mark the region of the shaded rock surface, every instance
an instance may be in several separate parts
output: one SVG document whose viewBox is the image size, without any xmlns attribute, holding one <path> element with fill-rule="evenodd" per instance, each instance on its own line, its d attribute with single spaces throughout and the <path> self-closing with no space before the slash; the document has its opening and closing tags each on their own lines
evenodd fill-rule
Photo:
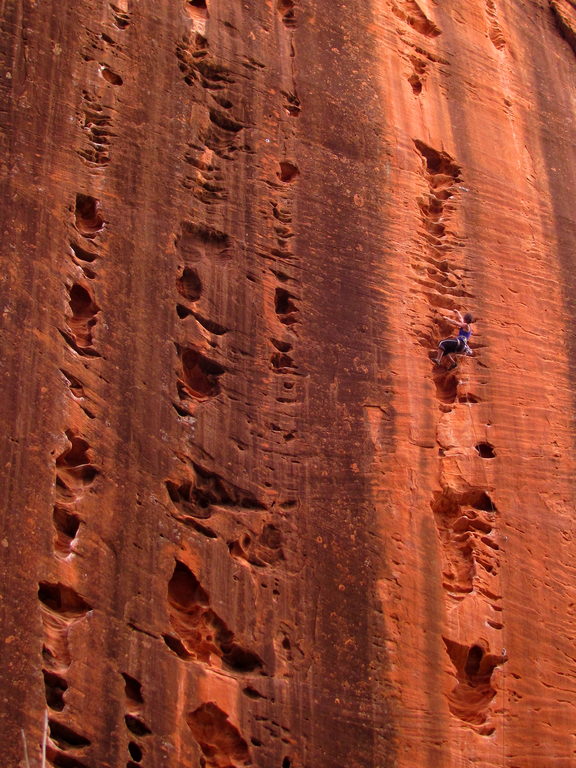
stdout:
<svg viewBox="0 0 576 768">
<path fill-rule="evenodd" d="M 533 766 L 572 765 L 576 700 L 574 538 L 575 215 L 574 101 L 576 96 L 576 5 L 570 0 L 355 0 L 336 4 L 318 0 L 86 1 L 6 0 L 1 28 L 2 268 L 0 279 L 2 516 L 0 528 L 3 766 L 24 765 L 24 733 L 31 765 L 39 765 L 46 711 L 47 764 L 67 768 L 155 766 L 229 768 Z M 474 356 L 452 373 L 432 369 L 429 353 L 452 329 L 442 318 L 451 310 L 475 312 Z"/>
</svg>

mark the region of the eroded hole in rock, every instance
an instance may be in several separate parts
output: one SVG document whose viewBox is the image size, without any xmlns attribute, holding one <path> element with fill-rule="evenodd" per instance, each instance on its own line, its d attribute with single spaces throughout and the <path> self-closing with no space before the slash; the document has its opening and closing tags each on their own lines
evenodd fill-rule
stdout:
<svg viewBox="0 0 576 768">
<path fill-rule="evenodd" d="M 145 736 L 150 734 L 153 732 L 145 724 L 142 719 L 134 715 L 130 714 L 126 714 L 124 719 L 127 729 L 132 733 L 137 736 Z"/>
<path fill-rule="evenodd" d="M 495 508 L 489 496 L 484 491 L 475 489 L 466 492 L 458 493 L 447 488 L 440 492 L 435 493 L 431 504 L 442 548 L 443 562 L 443 586 L 455 599 L 460 599 L 472 591 L 479 572 L 493 573 L 498 564 L 496 553 L 491 540 L 483 541 L 493 531 L 493 514 Z"/>
<path fill-rule="evenodd" d="M 197 62 L 197 68 L 204 79 L 204 87 L 212 90 L 216 90 L 225 86 L 222 84 L 234 84 L 235 80 L 231 71 L 216 61 L 206 58 Z"/>
<path fill-rule="evenodd" d="M 90 740 L 77 733 L 67 726 L 51 719 L 48 721 L 49 727 L 50 738 L 60 749 L 79 748 L 85 747 L 90 745 Z"/>
<path fill-rule="evenodd" d="M 142 686 L 140 682 L 133 677 L 125 673 L 121 673 L 125 684 L 125 690 L 126 702 L 131 705 L 135 705 L 142 704 L 144 701 L 142 693 Z"/>
<path fill-rule="evenodd" d="M 71 658 L 68 637 L 71 626 L 83 620 L 87 612 L 77 605 L 56 609 L 53 605 L 58 605 L 58 601 L 50 599 L 54 596 L 49 593 L 59 589 L 62 585 L 48 585 L 48 589 L 42 583 L 39 590 L 41 602 L 41 615 L 43 627 L 43 642 L 42 653 L 43 663 L 47 671 L 60 675 L 65 674 L 71 663 Z"/>
<path fill-rule="evenodd" d="M 473 645 L 469 650 L 464 669 L 466 676 L 472 681 L 477 678 L 480 670 L 480 666 L 484 655 L 484 651 L 479 645 Z"/>
<path fill-rule="evenodd" d="M 203 589 L 198 580 L 188 567 L 180 561 L 176 561 L 174 572 L 168 586 L 168 591 L 169 601 L 179 606 L 185 606 L 191 604 L 197 604 L 207 607 L 209 603 L 207 592 Z"/>
<path fill-rule="evenodd" d="M 257 535 L 252 536 L 244 532 L 239 538 L 228 543 L 230 553 L 233 557 L 241 559 L 257 567 L 272 565 L 285 558 L 282 549 L 282 535 L 280 531 L 275 525 L 269 523 L 264 525 L 261 532 Z"/>
<path fill-rule="evenodd" d="M 230 100 L 224 97 L 217 94 L 212 94 L 212 97 L 219 105 L 225 109 L 231 109 L 235 105 Z"/>
<path fill-rule="evenodd" d="M 88 251 L 83 248 L 76 243 L 71 241 L 70 245 L 71 249 L 78 260 L 90 263 L 94 262 L 98 258 L 98 254 Z"/>
<path fill-rule="evenodd" d="M 299 98 L 295 94 L 283 91 L 282 92 L 286 99 L 285 109 L 288 114 L 292 117 L 299 117 L 301 110 L 301 104 Z M 288 20 L 294 20 L 294 14 L 293 10 L 291 16 L 288 16 Z M 285 16 L 285 18 L 285 24 L 287 21 Z M 290 14 L 290 11 L 287 12 Z M 276 216 L 276 209 L 275 214 Z"/>
<path fill-rule="evenodd" d="M 409 26 L 419 33 L 429 38 L 434 38 L 441 34 L 441 30 L 437 26 L 424 12 L 416 0 L 394 0 L 392 3 L 392 10 L 397 17 L 401 19 Z"/>
<path fill-rule="evenodd" d="M 242 691 L 248 698 L 256 699 L 265 698 L 258 690 L 251 686 L 248 686 L 242 689 Z"/>
<path fill-rule="evenodd" d="M 236 540 L 228 542 L 228 547 L 232 556 L 242 558 L 248 560 L 247 552 L 251 544 L 252 540 L 251 535 L 244 533 Z M 259 565 L 263 565 L 258 559 L 254 564 Z"/>
<path fill-rule="evenodd" d="M 247 743 L 233 724 L 228 720 L 228 715 L 211 701 L 202 705 L 186 716 L 186 721 L 203 754 L 207 768 L 218 768 L 236 766 L 240 763 L 248 764 L 251 758 Z"/>
<path fill-rule="evenodd" d="M 180 319 L 184 319 L 194 314 L 193 311 L 181 304 L 177 304 L 176 307 L 176 312 L 178 316 Z"/>
<path fill-rule="evenodd" d="M 123 84 L 123 80 L 121 76 L 117 73 L 107 66 L 102 66 L 101 71 L 102 77 L 109 83 L 115 86 L 120 86 Z"/>
<path fill-rule="evenodd" d="M 82 285 L 76 283 L 71 286 L 69 293 L 70 295 L 70 305 L 74 318 L 82 319 L 89 318 L 96 314 L 99 310 L 88 290 Z"/>
<path fill-rule="evenodd" d="M 79 516 L 60 505 L 55 505 L 53 512 L 53 521 L 56 531 L 56 535 L 54 541 L 54 547 L 58 555 L 65 557 L 71 552 L 71 545 L 77 534 L 81 522 Z"/>
<path fill-rule="evenodd" d="M 221 231 L 202 224 L 198 224 L 188 221 L 182 221 L 180 233 L 176 236 L 175 243 L 177 250 L 182 253 L 186 261 L 196 261 L 200 260 L 205 256 L 211 259 L 226 253 L 230 245 L 230 237 Z"/>
<path fill-rule="evenodd" d="M 282 182 L 286 183 L 290 183 L 294 181 L 299 174 L 299 169 L 295 164 L 288 161 L 281 161 L 279 164 L 280 168 L 278 173 L 278 177 Z"/>
<path fill-rule="evenodd" d="M 447 652 L 456 671 L 457 685 L 448 696 L 450 712 L 464 722 L 476 726 L 484 725 L 488 719 L 490 703 L 496 694 L 491 679 L 495 668 L 506 661 L 504 656 L 489 653 L 486 647 L 479 643 L 468 646 L 443 638 Z M 489 731 L 484 729 L 478 732 L 482 735 L 489 735 Z"/>
<path fill-rule="evenodd" d="M 223 497 L 221 491 L 217 494 L 209 487 L 197 487 L 190 481 L 177 484 L 171 481 L 167 481 L 166 486 L 171 500 L 176 507 L 183 513 L 199 519 L 208 519 L 212 514 L 211 506 Z M 215 484 L 219 486 L 219 481 L 215 477 Z M 223 491 L 223 488 L 219 489 L 214 490 Z M 224 491 L 224 497 L 229 498 L 227 497 Z"/>
<path fill-rule="evenodd" d="M 486 0 L 486 12 L 488 19 L 488 30 L 490 39 L 497 50 L 503 50 L 507 44 L 501 27 L 498 20 L 498 16 L 496 6 L 494 0 Z M 572 28 L 572 39 L 571 46 L 576 53 L 576 30 Z M 555 6 L 555 0 L 551 0 L 550 6 L 554 14 Z"/>
<path fill-rule="evenodd" d="M 471 393 L 466 393 L 458 397 L 458 402 L 463 403 L 477 403 L 481 402 L 481 398 Z"/>
<path fill-rule="evenodd" d="M 481 458 L 488 459 L 494 458 L 496 455 L 494 447 L 491 443 L 485 442 L 476 444 L 475 448 L 481 457 Z"/>
<path fill-rule="evenodd" d="M 249 673 L 261 668 L 262 663 L 259 657 L 255 654 L 242 648 L 234 643 L 223 643 L 222 647 L 225 652 L 223 659 L 228 667 L 237 672 L 241 672 Z"/>
<path fill-rule="evenodd" d="M 176 403 L 172 403 L 172 405 L 174 409 L 179 416 L 183 418 L 189 418 L 191 414 L 189 410 L 188 409 L 183 407 Z"/>
<path fill-rule="evenodd" d="M 168 586 L 168 599 L 170 622 L 189 657 L 207 663 L 213 663 L 213 659 L 219 657 L 225 665 L 237 672 L 249 672 L 262 668 L 262 662 L 257 655 L 241 647 L 234 639 L 234 634 L 209 606 L 208 595 L 190 569 L 182 562 L 176 561 L 174 572 Z"/>
<path fill-rule="evenodd" d="M 90 768 L 86 764 L 71 756 L 60 752 L 56 752 L 53 748 L 49 747 L 47 749 L 47 756 L 50 764 L 58 768 Z"/>
<path fill-rule="evenodd" d="M 272 338 L 271 341 L 278 351 L 285 353 L 291 351 L 293 346 L 291 343 L 279 340 Z"/>
<path fill-rule="evenodd" d="M 56 458 L 56 467 L 76 467 L 90 463 L 88 452 L 90 447 L 87 441 L 74 434 L 71 430 L 66 430 L 65 433 L 69 443 L 69 447 L 61 454 Z"/>
<path fill-rule="evenodd" d="M 294 0 L 278 0 L 277 7 L 283 22 L 289 29 L 294 29 L 296 25 L 295 14 L 295 5 Z"/>
<path fill-rule="evenodd" d="M 193 268 L 189 267 L 185 267 L 177 282 L 177 289 L 182 296 L 188 300 L 194 302 L 198 300 L 202 294 L 202 283 L 197 271 Z"/>
<path fill-rule="evenodd" d="M 497 508 L 489 495 L 484 491 L 480 490 L 478 491 L 471 491 L 462 495 L 463 503 L 469 505 L 475 509 L 490 512 L 496 512 Z"/>
<path fill-rule="evenodd" d="M 209 17 L 207 4 L 205 0 L 187 0 L 186 8 L 190 17 L 194 19 L 201 20 L 205 20 Z"/>
<path fill-rule="evenodd" d="M 276 288 L 275 293 L 275 310 L 281 322 L 287 325 L 292 324 L 296 322 L 296 316 L 298 309 L 294 302 L 295 297 L 284 288 Z"/>
<path fill-rule="evenodd" d="M 61 373 L 64 375 L 68 382 L 68 384 L 72 394 L 77 398 L 81 398 L 85 396 L 84 388 L 82 383 L 79 379 L 63 369 L 60 369 Z"/>
<path fill-rule="evenodd" d="M 291 761 L 289 757 L 284 757 L 282 763 L 282 768 L 291 768 Z"/>
<path fill-rule="evenodd" d="M 74 487 L 69 487 L 64 481 L 61 476 L 57 475 L 55 483 L 55 495 L 59 502 L 66 503 L 73 503 L 78 497 L 78 486 Z M 73 486 L 75 485 L 72 481 L 69 485 Z"/>
<path fill-rule="evenodd" d="M 65 433 L 70 446 L 62 452 L 56 459 L 56 465 L 57 481 L 64 490 L 90 485 L 98 474 L 98 470 L 90 462 L 89 452 L 90 448 L 87 441 L 75 434 L 69 429 Z"/>
<path fill-rule="evenodd" d="M 97 273 L 93 270 L 89 268 L 85 265 L 81 265 L 81 268 L 84 275 L 87 279 L 91 280 L 95 280 L 97 276 Z"/>
<path fill-rule="evenodd" d="M 129 25 L 130 21 L 130 17 L 128 13 L 117 6 L 111 3 L 110 2 L 110 6 L 114 19 L 114 23 L 119 29 L 123 30 Z"/>
<path fill-rule="evenodd" d="M 434 188 L 455 182 L 461 180 L 461 168 L 447 152 L 437 150 L 419 140 L 414 140 L 415 146 L 426 162 L 426 169 L 431 176 L 430 183 Z"/>
<path fill-rule="evenodd" d="M 63 711 L 65 704 L 64 695 L 69 686 L 64 678 L 57 674 L 47 670 L 43 670 L 46 701 L 49 708 L 56 711 Z"/>
<path fill-rule="evenodd" d="M 212 123 L 219 128 L 227 132 L 235 134 L 243 129 L 244 125 L 240 123 L 221 111 L 216 109 L 211 109 L 209 112 L 209 116 Z"/>
<path fill-rule="evenodd" d="M 179 390 L 180 399 L 187 399 L 187 396 L 197 399 L 202 400 L 217 396 L 220 392 L 219 377 L 227 371 L 222 365 L 211 360 L 194 348 L 176 345 L 177 352 L 181 363 L 182 386 Z"/>
<path fill-rule="evenodd" d="M 141 762 L 143 757 L 143 751 L 141 747 L 137 743 L 132 741 L 128 743 L 128 748 L 131 758 L 137 763 Z"/>
<path fill-rule="evenodd" d="M 72 588 L 60 583 L 39 582 L 38 596 L 40 601 L 51 610 L 65 617 L 76 618 L 84 616 L 87 612 L 91 610 L 91 606 Z"/>
<path fill-rule="evenodd" d="M 98 200 L 92 196 L 81 194 L 77 194 L 76 198 L 75 215 L 75 225 L 79 232 L 86 237 L 94 237 L 104 226 L 104 220 L 100 212 L 100 204 Z"/>
<path fill-rule="evenodd" d="M 271 356 L 271 366 L 274 371 L 281 373 L 286 371 L 286 369 L 293 369 L 295 366 L 294 362 L 291 357 L 287 354 L 278 352 Z"/>
<path fill-rule="evenodd" d="M 277 202 L 271 202 L 273 217 L 284 224 L 291 224 L 293 217 L 290 209 L 281 205 Z M 274 274 L 276 274 L 281 281 L 285 281 L 291 279 L 284 273 L 278 274 L 278 271 L 272 270 Z M 289 201 L 284 201 L 284 204 L 287 205 Z"/>
<path fill-rule="evenodd" d="M 192 313 L 195 318 L 200 325 L 204 328 L 211 333 L 215 335 L 223 335 L 228 332 L 228 328 L 216 322 L 205 317 L 194 311 Z"/>
<path fill-rule="evenodd" d="M 450 404 L 454 403 L 456 401 L 458 389 L 458 379 L 456 375 L 452 373 L 439 373 L 434 376 L 434 381 L 436 388 L 436 397 L 441 403 Z"/>
<path fill-rule="evenodd" d="M 80 518 L 76 514 L 61 506 L 55 506 L 53 514 L 53 518 L 54 524 L 59 533 L 61 533 L 69 540 L 75 539 L 80 523 Z"/>
<path fill-rule="evenodd" d="M 189 517 L 204 520 L 209 518 L 213 513 L 213 506 L 228 507 L 242 507 L 250 509 L 266 509 L 265 505 L 256 498 L 251 492 L 234 485 L 215 473 L 209 471 L 193 461 L 190 468 L 190 477 L 181 481 L 166 480 L 166 486 L 170 500 L 181 515 L 177 518 L 190 525 Z M 217 536 L 210 530 L 200 532 L 213 537 Z"/>
<path fill-rule="evenodd" d="M 88 289 L 78 283 L 74 283 L 69 291 L 69 303 L 72 316 L 67 318 L 67 323 L 73 336 L 75 343 L 80 350 L 86 350 L 93 346 L 92 329 L 97 321 L 96 316 L 100 310 Z"/>
<path fill-rule="evenodd" d="M 177 638 L 164 632 L 162 638 L 169 649 L 175 653 L 178 657 L 186 661 L 194 658 L 192 654 L 188 652 L 186 648 L 182 642 Z"/>
<path fill-rule="evenodd" d="M 423 84 L 421 78 L 416 74 L 414 73 L 408 77 L 408 81 L 411 86 L 412 90 L 415 95 L 420 95 L 423 89 Z"/>
</svg>

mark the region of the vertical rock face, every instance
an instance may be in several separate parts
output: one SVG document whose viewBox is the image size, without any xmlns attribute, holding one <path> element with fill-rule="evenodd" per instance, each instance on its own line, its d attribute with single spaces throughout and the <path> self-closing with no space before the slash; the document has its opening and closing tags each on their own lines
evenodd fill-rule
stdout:
<svg viewBox="0 0 576 768">
<path fill-rule="evenodd" d="M 47 764 L 67 768 L 166 766 L 317 768 L 332 766 L 539 766 L 571 764 L 574 758 L 574 373 L 574 129 L 576 6 L 571 0 L 353 0 L 338 5 L 321 0 L 177 0 L 58 3 L 48 0 L 6 0 L 2 25 L 2 236 L 1 561 L 2 722 L 4 766 Z M 432 369 L 429 352 L 452 330 L 444 318 L 453 310 L 475 313 L 474 355 L 452 372 Z"/>
</svg>

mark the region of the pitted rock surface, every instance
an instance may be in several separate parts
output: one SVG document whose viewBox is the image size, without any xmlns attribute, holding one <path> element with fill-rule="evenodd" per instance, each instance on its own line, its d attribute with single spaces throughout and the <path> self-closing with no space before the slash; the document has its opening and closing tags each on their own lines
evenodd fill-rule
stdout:
<svg viewBox="0 0 576 768">
<path fill-rule="evenodd" d="M 2 765 L 77 768 L 415 768 L 549 768 L 574 762 L 575 660 L 574 377 L 576 373 L 575 190 L 576 4 L 571 0 L 241 0 L 86 0 L 5 0 L 2 25 L 2 206 L 0 462 L 2 495 L 0 620 Z M 473 355 L 451 372 L 431 365 L 437 342 L 455 331 L 445 319 L 457 311 L 474 313 Z"/>
</svg>

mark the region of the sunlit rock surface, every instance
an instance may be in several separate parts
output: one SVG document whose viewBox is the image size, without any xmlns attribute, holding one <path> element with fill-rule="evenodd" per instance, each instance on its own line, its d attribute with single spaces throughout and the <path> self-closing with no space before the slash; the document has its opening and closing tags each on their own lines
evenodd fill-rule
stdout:
<svg viewBox="0 0 576 768">
<path fill-rule="evenodd" d="M 0 273 L 2 478 L 0 624 L 2 657 L 2 766 L 34 766 L 45 764 L 69 768 L 462 768 L 547 768 L 573 765 L 576 697 L 574 436 L 575 210 L 576 3 L 571 0 L 165 0 L 61 2 L 50 0 L 5 0 L 1 30 L 2 268 Z M 454 330 L 444 319 L 454 310 L 476 314 L 471 356 L 450 373 L 432 366 L 433 348 Z"/>
</svg>

